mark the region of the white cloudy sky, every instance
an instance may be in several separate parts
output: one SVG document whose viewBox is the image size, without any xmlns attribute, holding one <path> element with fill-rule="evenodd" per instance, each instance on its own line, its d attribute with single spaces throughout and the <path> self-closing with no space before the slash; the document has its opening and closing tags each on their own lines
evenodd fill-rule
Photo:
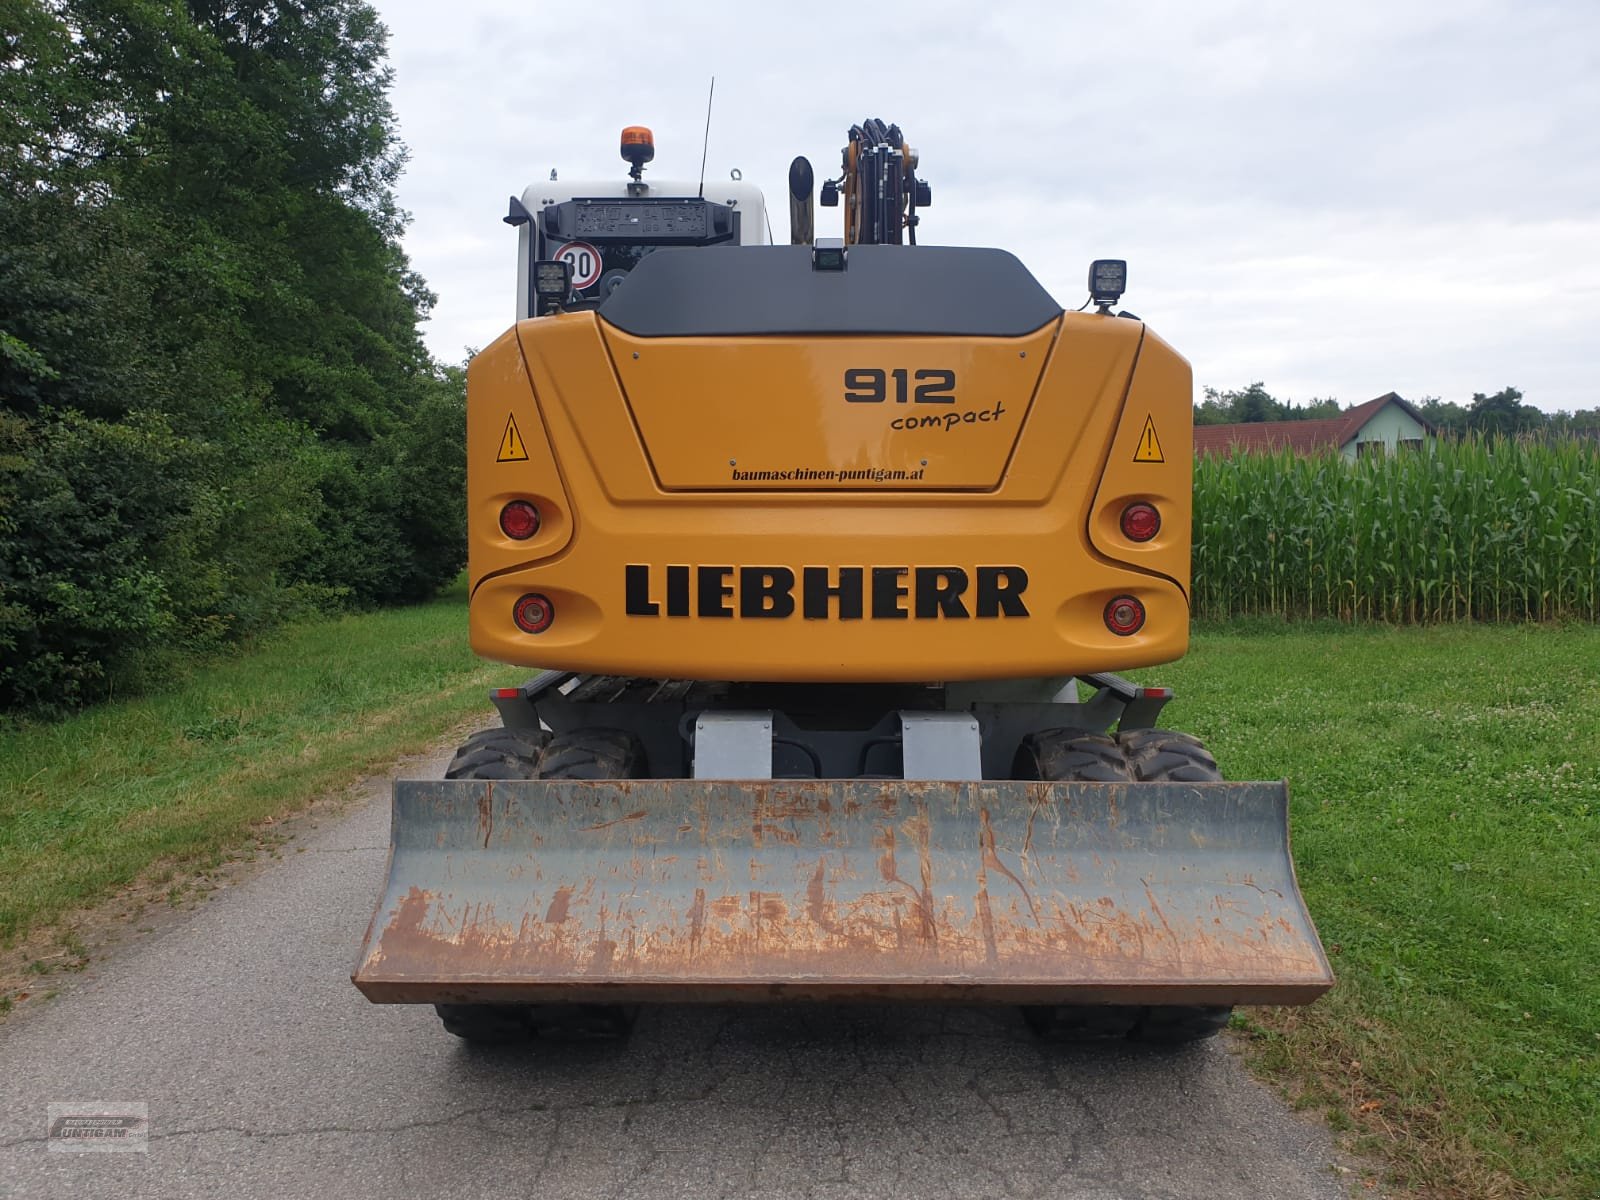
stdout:
<svg viewBox="0 0 1600 1200">
<path fill-rule="evenodd" d="M 1279 397 L 1359 402 L 1387 391 L 1457 400 L 1512 384 L 1543 409 L 1600 406 L 1600 0 L 1271 1 L 1061 0 L 1055 4 L 940 0 L 771 5 L 629 0 L 499 3 L 488 0 L 374 0 L 391 33 L 395 107 L 412 157 L 399 194 L 413 218 L 405 246 L 440 299 L 426 334 L 434 353 L 454 359 L 497 336 L 513 316 L 515 232 L 500 222 L 509 195 L 558 167 L 564 179 L 622 176 L 616 135 L 628 123 L 654 128 L 656 178 L 693 177 L 699 169 L 707 80 L 717 77 L 707 176 L 724 179 L 732 166 L 766 190 L 778 240 L 788 240 L 784 180 L 795 153 L 833 174 L 848 126 L 871 115 L 899 123 L 919 152 L 936 200 L 921 226 L 923 241 L 1001 246 L 1016 252 L 1063 305 L 1077 307 L 1091 258 L 1128 258 L 1131 289 L 1123 301 L 1194 361 L 1197 387 L 1233 388 L 1261 379 Z M 819 210 L 819 234 L 838 234 L 838 210 Z"/>
</svg>

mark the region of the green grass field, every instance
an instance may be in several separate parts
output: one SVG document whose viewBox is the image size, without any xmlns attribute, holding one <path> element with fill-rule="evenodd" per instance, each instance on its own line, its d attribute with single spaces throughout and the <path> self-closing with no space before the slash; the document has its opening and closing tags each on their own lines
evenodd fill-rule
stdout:
<svg viewBox="0 0 1600 1200">
<path fill-rule="evenodd" d="M 1178 689 L 1165 719 L 1208 740 L 1228 778 L 1290 780 L 1294 850 L 1301 886 L 1341 982 L 1329 997 L 1306 1010 L 1253 1010 L 1245 1015 L 1254 1057 L 1387 1156 L 1399 1181 L 1429 1196 L 1592 1198 L 1600 1195 L 1600 628 L 1456 626 L 1422 629 L 1264 624 L 1201 629 L 1183 662 L 1139 674 Z"/>
<path fill-rule="evenodd" d="M 1230 779 L 1288 777 L 1292 788 L 1295 855 L 1305 895 L 1341 980 L 1332 994 L 1308 1010 L 1248 1010 L 1242 1021 L 1253 1061 L 1392 1163 L 1395 1181 L 1425 1196 L 1593 1199 L 1600 1191 L 1600 627 L 1458 625 L 1403 629 L 1261 622 L 1199 629 L 1185 661 L 1138 675 L 1179 689 L 1166 723 L 1205 736 Z M 466 646 L 461 590 L 425 606 L 303 625 L 277 634 L 243 658 L 198 670 L 168 693 L 109 705 L 64 722 L 0 735 L 0 941 L 12 944 L 133 881 L 198 870 L 249 847 L 263 822 L 291 811 L 488 712 L 483 689 L 521 679 L 527 672 L 477 663 Z"/>
</svg>

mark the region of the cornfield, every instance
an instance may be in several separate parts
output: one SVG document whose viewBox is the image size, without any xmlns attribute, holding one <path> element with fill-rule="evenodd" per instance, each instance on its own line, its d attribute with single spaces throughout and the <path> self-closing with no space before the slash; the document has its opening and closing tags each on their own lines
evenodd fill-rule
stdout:
<svg viewBox="0 0 1600 1200">
<path fill-rule="evenodd" d="M 1425 451 L 1345 461 L 1335 454 L 1308 458 L 1286 452 L 1199 458 L 1195 464 L 1193 596 L 1195 615 L 1209 619 L 1256 614 L 1400 622 L 1600 620 L 1600 445 L 1575 441 L 1521 443 L 1503 439 L 1437 443 Z"/>
</svg>

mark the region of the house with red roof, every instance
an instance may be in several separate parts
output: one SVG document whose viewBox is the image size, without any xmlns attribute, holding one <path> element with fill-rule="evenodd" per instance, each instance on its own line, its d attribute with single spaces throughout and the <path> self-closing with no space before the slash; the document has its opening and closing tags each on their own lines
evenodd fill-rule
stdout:
<svg viewBox="0 0 1600 1200">
<path fill-rule="evenodd" d="M 1335 450 L 1351 461 L 1371 453 L 1393 453 L 1403 449 L 1421 449 L 1437 437 L 1437 430 L 1414 406 L 1392 391 L 1332 418 L 1194 426 L 1195 455 L 1227 455 L 1235 450 L 1258 451 L 1289 450 L 1307 456 Z"/>
</svg>

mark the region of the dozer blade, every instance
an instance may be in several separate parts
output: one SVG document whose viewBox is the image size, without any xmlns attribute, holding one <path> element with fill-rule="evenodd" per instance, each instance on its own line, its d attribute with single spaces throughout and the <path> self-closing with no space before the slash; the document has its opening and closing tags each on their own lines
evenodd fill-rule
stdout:
<svg viewBox="0 0 1600 1200">
<path fill-rule="evenodd" d="M 401 782 L 396 785 L 389 875 L 352 980 L 373 1002 L 516 1003 L 782 1000 L 919 1000 L 956 1002 L 1158 1004 L 1307 1003 L 1329 988 L 1332 976 L 1296 885 L 1287 840 L 1287 789 L 1282 783 L 1136 784 L 882 781 Z"/>
</svg>

